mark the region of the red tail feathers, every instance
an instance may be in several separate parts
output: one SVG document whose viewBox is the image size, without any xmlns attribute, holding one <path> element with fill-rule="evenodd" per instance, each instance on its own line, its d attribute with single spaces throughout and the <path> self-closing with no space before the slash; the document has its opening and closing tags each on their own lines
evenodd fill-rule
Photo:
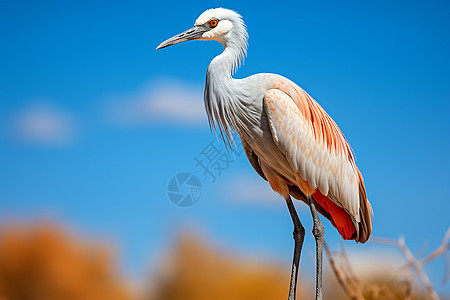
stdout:
<svg viewBox="0 0 450 300">
<path fill-rule="evenodd" d="M 317 203 L 330 215 L 330 220 L 332 224 L 339 232 L 343 239 L 348 240 L 355 238 L 356 229 L 350 217 L 346 211 L 337 205 L 326 196 L 324 196 L 321 192 L 317 190 L 312 196 Z"/>
</svg>

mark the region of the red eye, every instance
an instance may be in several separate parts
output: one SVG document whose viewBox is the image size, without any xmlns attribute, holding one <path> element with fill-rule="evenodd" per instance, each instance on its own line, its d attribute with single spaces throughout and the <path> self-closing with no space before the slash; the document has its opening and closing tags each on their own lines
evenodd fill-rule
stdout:
<svg viewBox="0 0 450 300">
<path fill-rule="evenodd" d="M 210 26 L 212 27 L 216 27 L 218 23 L 218 21 L 214 19 L 215 20 L 211 20 L 209 23 Z"/>
</svg>

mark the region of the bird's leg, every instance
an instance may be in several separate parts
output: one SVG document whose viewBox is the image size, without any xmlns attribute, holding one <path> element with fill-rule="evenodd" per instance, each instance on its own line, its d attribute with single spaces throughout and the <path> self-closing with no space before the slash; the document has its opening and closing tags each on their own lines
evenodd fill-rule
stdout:
<svg viewBox="0 0 450 300">
<path fill-rule="evenodd" d="M 301 252 L 305 234 L 305 230 L 299 219 L 292 201 L 290 196 L 286 197 L 286 202 L 294 225 L 294 229 L 293 236 L 295 242 L 293 260 L 291 274 L 289 295 L 288 300 L 296 300 L 296 291 L 298 271 Z"/>
<path fill-rule="evenodd" d="M 324 230 L 323 225 L 317 213 L 314 202 L 313 198 L 310 196 L 308 199 L 309 204 L 314 223 L 312 232 L 315 238 L 316 242 L 316 295 L 315 300 L 322 300 L 322 264 L 323 244 Z"/>
</svg>

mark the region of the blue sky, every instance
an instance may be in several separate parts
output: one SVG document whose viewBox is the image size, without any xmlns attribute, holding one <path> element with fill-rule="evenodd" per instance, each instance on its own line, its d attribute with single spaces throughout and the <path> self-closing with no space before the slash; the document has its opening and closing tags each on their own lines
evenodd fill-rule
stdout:
<svg viewBox="0 0 450 300">
<path fill-rule="evenodd" d="M 123 270 L 130 274 L 138 274 L 170 245 L 172 238 L 183 228 L 193 228 L 227 248 L 243 253 L 268 256 L 289 263 L 292 249 L 291 222 L 283 200 L 276 197 L 258 177 L 245 158 L 240 157 L 213 183 L 195 164 L 194 158 L 211 142 L 224 149 L 209 130 L 203 108 L 202 92 L 206 70 L 210 60 L 222 50 L 222 45 L 212 42 L 188 42 L 155 52 L 155 47 L 162 41 L 192 26 L 197 16 L 207 8 L 222 6 L 236 10 L 243 15 L 250 35 L 248 57 L 235 77 L 244 77 L 261 71 L 281 74 L 296 82 L 315 98 L 337 122 L 353 147 L 374 209 L 374 235 L 395 238 L 403 234 L 412 249 L 417 252 L 427 239 L 430 250 L 438 245 L 449 224 L 450 114 L 450 4 L 445 1 L 346 1 L 286 1 L 269 2 L 217 1 L 188 3 L 180 1 L 98 1 L 84 2 L 54 1 L 9 1 L 0 5 L 0 218 L 29 219 L 50 216 L 89 236 L 106 237 L 119 246 Z M 203 195 L 195 207 L 178 209 L 167 198 L 166 189 L 170 178 L 180 172 L 189 172 L 198 176 L 203 186 Z M 341 243 L 338 233 L 326 222 L 326 240 L 336 249 Z M 443 267 L 440 260 L 427 267 L 438 288 Z M 310 216 L 302 203 L 297 204 L 303 223 L 310 229 Z M 363 246 L 345 242 L 349 249 L 378 250 L 379 246 L 368 244 Z M 305 247 L 313 253 L 312 237 L 308 235 Z"/>
</svg>

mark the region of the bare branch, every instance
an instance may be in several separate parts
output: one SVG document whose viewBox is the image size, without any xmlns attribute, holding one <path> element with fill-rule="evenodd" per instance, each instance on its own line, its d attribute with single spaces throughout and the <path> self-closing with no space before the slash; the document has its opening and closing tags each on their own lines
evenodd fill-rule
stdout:
<svg viewBox="0 0 450 300">
<path fill-rule="evenodd" d="M 445 263 L 444 268 L 444 276 L 442 282 L 442 284 L 446 284 L 450 276 L 450 254 L 448 251 L 445 256 L 444 254 L 444 259 Z"/>
<path fill-rule="evenodd" d="M 429 247 L 429 240 L 425 240 L 421 248 L 415 253 L 415 257 L 419 257 L 424 256 L 426 252 L 428 247 Z"/>
<path fill-rule="evenodd" d="M 363 286 L 362 282 L 360 280 L 356 275 L 353 270 L 351 266 L 350 261 L 344 247 L 342 247 L 341 254 L 342 260 L 342 264 L 345 269 L 343 270 L 348 274 L 349 284 L 351 285 L 352 289 L 361 291 L 361 295 L 362 294 Z"/>
<path fill-rule="evenodd" d="M 450 241 L 449 243 L 450 235 L 450 225 L 449 227 L 445 234 L 439 247 L 429 255 L 425 258 L 420 261 L 421 265 L 424 265 L 428 263 L 432 260 L 446 252 L 446 251 L 450 249 Z"/>
<path fill-rule="evenodd" d="M 424 285 L 430 298 L 434 300 L 440 299 L 433 287 L 428 277 L 424 271 L 421 263 L 414 256 L 406 245 L 404 237 L 400 236 L 398 240 L 391 239 L 385 238 L 373 238 L 371 242 L 390 245 L 398 247 L 403 253 L 408 262 L 416 272 L 419 277 Z"/>
<path fill-rule="evenodd" d="M 344 247 L 341 247 L 341 255 L 343 260 L 343 264 L 344 264 L 349 275 L 356 283 L 358 283 L 360 282 L 358 278 L 356 276 L 351 266 L 350 261 Z"/>
<path fill-rule="evenodd" d="M 355 300 L 365 300 L 362 293 L 361 286 L 352 281 L 352 279 L 346 275 L 344 271 L 341 268 L 336 262 L 331 252 L 328 247 L 327 243 L 324 240 L 324 247 L 331 266 L 339 283 L 346 293 L 350 299 Z"/>
</svg>

